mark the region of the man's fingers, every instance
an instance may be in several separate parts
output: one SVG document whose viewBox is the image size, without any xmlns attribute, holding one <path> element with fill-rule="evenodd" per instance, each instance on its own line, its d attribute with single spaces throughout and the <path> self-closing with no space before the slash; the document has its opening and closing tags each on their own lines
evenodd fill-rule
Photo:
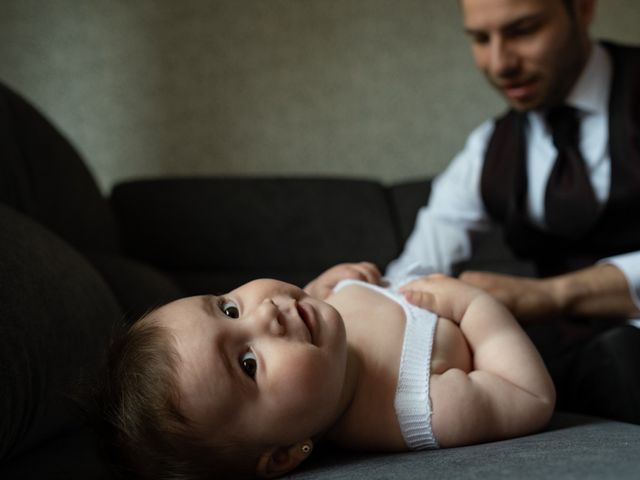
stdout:
<svg viewBox="0 0 640 480">
<path fill-rule="evenodd" d="M 343 278 L 351 278 L 355 280 L 360 280 L 378 285 L 382 279 L 382 275 L 376 266 L 370 262 L 362 262 L 358 263 L 352 263 L 346 264 Z"/>
<path fill-rule="evenodd" d="M 489 288 L 492 283 L 499 277 L 495 274 L 479 271 L 465 271 L 460 274 L 459 279 L 471 285 L 482 288 Z"/>
<path fill-rule="evenodd" d="M 403 293 L 408 302 L 420 308 L 427 309 L 425 310 L 435 311 L 436 305 L 435 297 L 432 293 L 421 290 L 404 290 Z"/>
<path fill-rule="evenodd" d="M 438 286 L 441 283 L 450 277 L 440 273 L 435 273 L 430 275 L 417 278 L 403 285 L 399 289 L 400 293 L 411 290 L 428 290 Z"/>
<path fill-rule="evenodd" d="M 359 279 L 366 281 L 373 284 L 379 284 L 381 280 L 382 276 L 379 270 L 376 265 L 370 262 L 359 262 L 361 263 L 352 264 L 351 266 L 359 277 Z"/>
</svg>

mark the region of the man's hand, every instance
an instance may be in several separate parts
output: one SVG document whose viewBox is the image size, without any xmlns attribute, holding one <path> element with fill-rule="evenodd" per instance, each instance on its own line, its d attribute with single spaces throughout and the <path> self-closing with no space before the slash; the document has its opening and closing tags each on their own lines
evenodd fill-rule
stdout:
<svg viewBox="0 0 640 480">
<path fill-rule="evenodd" d="M 472 297 L 475 292 L 483 291 L 489 294 L 501 303 L 522 323 L 534 323 L 538 321 L 550 320 L 558 317 L 562 310 L 562 306 L 557 299 L 558 292 L 554 290 L 555 286 L 551 280 L 534 279 L 487 272 L 468 271 L 459 276 L 459 280 L 450 279 L 440 274 L 436 274 L 416 279 L 401 288 L 399 292 L 404 293 L 409 302 L 419 307 L 434 311 L 449 318 L 455 317 L 452 311 L 447 315 L 442 313 L 442 305 L 437 305 L 436 302 L 442 303 L 445 298 L 452 305 L 469 303 L 469 299 L 459 297 Z M 448 287 L 443 291 L 442 286 Z M 436 290 L 439 295 L 435 297 Z M 461 287 L 467 285 L 467 289 Z"/>
<path fill-rule="evenodd" d="M 564 314 L 564 306 L 560 298 L 560 293 L 553 279 L 536 279 L 488 272 L 468 271 L 461 274 L 459 278 L 466 283 L 481 288 L 505 305 L 520 322 L 526 324 L 555 319 Z"/>
<path fill-rule="evenodd" d="M 327 298 L 333 290 L 337 283 L 345 279 L 352 279 L 359 280 L 378 285 L 381 284 L 382 276 L 379 270 L 373 263 L 367 262 L 360 262 L 358 263 L 345 263 L 336 265 L 330 268 L 309 283 L 304 289 L 308 294 L 316 298 L 323 300 Z"/>
<path fill-rule="evenodd" d="M 442 274 L 437 273 L 415 279 L 399 288 L 399 292 L 403 294 L 410 303 L 418 307 L 432 311 L 438 315 L 454 321 L 458 323 L 462 318 L 468 306 L 479 296 L 487 296 L 486 292 L 462 281 Z"/>
<path fill-rule="evenodd" d="M 612 264 L 598 264 L 578 271 L 553 277 L 535 279 L 483 272 L 464 272 L 460 277 L 463 281 L 481 288 L 488 292 L 504 304 L 521 323 L 532 323 L 542 321 L 553 321 L 559 318 L 582 317 L 594 317 L 616 321 L 627 318 L 637 317 L 640 312 L 632 297 L 629 285 L 623 272 Z"/>
</svg>

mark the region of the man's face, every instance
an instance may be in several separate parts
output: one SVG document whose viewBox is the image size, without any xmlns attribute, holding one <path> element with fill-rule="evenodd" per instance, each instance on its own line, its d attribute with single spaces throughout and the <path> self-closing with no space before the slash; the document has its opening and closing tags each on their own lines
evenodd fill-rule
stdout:
<svg viewBox="0 0 640 480">
<path fill-rule="evenodd" d="M 590 47 L 588 29 L 592 15 L 594 0 L 575 0 L 575 11 L 571 14 L 562 0 L 461 0 L 465 29 L 471 38 L 473 56 L 478 68 L 484 72 L 490 82 L 506 99 L 512 108 L 522 111 L 547 108 L 562 102 L 569 93 L 580 74 L 588 58 Z"/>
</svg>

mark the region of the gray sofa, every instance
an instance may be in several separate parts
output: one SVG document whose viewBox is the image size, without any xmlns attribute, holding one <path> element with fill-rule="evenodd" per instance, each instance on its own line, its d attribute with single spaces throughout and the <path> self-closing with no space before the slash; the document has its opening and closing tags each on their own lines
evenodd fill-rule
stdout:
<svg viewBox="0 0 640 480">
<path fill-rule="evenodd" d="M 83 381 L 94 374 L 115 325 L 131 321 L 150 307 L 184 295 L 225 291 L 253 277 L 274 277 L 302 285 L 325 268 L 342 261 L 372 260 L 382 268 L 398 254 L 412 226 L 417 208 L 427 201 L 430 183 L 428 178 L 389 186 L 367 179 L 329 178 L 187 178 L 137 180 L 117 185 L 107 199 L 101 194 L 79 155 L 49 121 L 15 93 L 0 87 L 0 479 L 73 478 L 112 478 L 110 471 L 100 455 L 100 439 L 88 425 L 77 402 Z M 528 437 L 456 449 L 389 455 L 375 455 L 338 451 L 324 445 L 291 479 L 332 478 L 639 478 L 640 426 L 558 411 L 545 431 Z M 485 240 L 473 262 L 477 267 L 522 272 L 530 268 L 506 255 L 497 238 Z"/>
</svg>

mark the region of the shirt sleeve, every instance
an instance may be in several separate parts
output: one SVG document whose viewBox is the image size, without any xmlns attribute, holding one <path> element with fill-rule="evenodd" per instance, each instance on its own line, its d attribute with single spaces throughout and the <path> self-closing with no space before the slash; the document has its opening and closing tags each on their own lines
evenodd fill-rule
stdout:
<svg viewBox="0 0 640 480">
<path fill-rule="evenodd" d="M 485 148 L 494 127 L 494 121 L 490 120 L 479 126 L 469 137 L 463 150 L 459 152 L 444 172 L 434 179 L 428 204 L 418 211 L 415 226 L 400 256 L 388 265 L 385 276 L 391 281 L 416 275 L 424 275 L 435 271 L 451 274 L 454 265 L 471 257 L 471 248 L 470 233 L 474 231 L 486 231 L 491 227 L 491 223 L 484 207 L 480 191 L 480 181 Z"/>
<path fill-rule="evenodd" d="M 628 284 L 631 297 L 637 307 L 640 309 L 640 251 L 636 251 L 620 255 L 610 257 L 603 259 L 597 263 L 607 263 L 615 266 L 622 271 L 626 278 Z"/>
</svg>

